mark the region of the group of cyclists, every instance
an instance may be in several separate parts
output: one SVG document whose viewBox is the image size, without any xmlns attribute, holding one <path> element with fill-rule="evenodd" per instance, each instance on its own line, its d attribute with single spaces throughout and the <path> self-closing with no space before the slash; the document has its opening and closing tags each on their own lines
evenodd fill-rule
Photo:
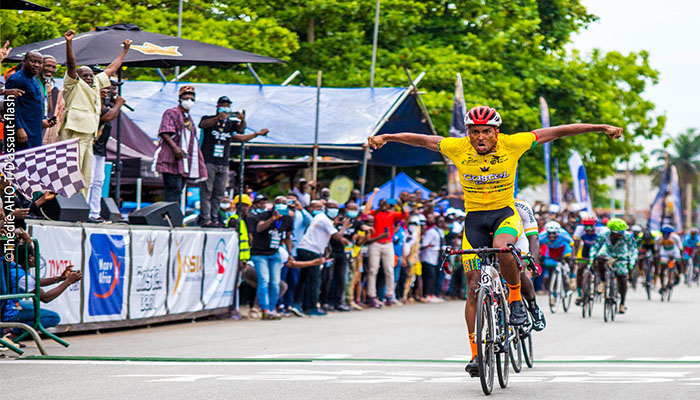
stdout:
<svg viewBox="0 0 700 400">
<path fill-rule="evenodd" d="M 530 148 L 561 138 L 592 132 L 602 132 L 613 140 L 622 137 L 622 128 L 603 124 L 576 124 L 562 125 L 513 134 L 500 133 L 501 116 L 494 108 L 479 106 L 469 110 L 465 118 L 466 132 L 463 138 L 404 133 L 378 135 L 369 139 L 369 145 L 377 150 L 390 141 L 424 147 L 442 154 L 451 160 L 458 170 L 464 194 L 466 217 L 464 223 L 462 246 L 463 250 L 482 248 L 506 248 L 513 243 L 524 254 L 531 254 L 546 267 L 552 268 L 563 263 L 569 291 L 577 291 L 577 304 L 581 304 L 582 278 L 587 268 L 599 277 L 596 291 L 603 291 L 606 275 L 617 280 L 619 293 L 619 313 L 626 313 L 627 307 L 625 303 L 630 276 L 638 277 L 637 270 L 643 265 L 654 265 L 654 282 L 659 281 L 662 294 L 678 281 L 678 275 L 689 259 L 696 257 L 700 238 L 695 228 L 681 240 L 672 227 L 664 226 L 658 233 L 635 225 L 630 229 L 624 219 L 612 218 L 604 222 L 593 216 L 585 215 L 571 234 L 554 220 L 539 225 L 529 205 L 514 198 L 516 171 L 520 157 Z M 531 320 L 536 331 L 545 328 L 544 316 L 536 302 L 534 289 L 529 272 L 521 271 L 513 255 L 505 251 L 497 256 L 500 274 L 507 287 L 509 308 L 509 325 L 517 327 Z M 465 308 L 465 320 L 468 330 L 472 358 L 465 369 L 473 377 L 483 375 L 488 361 L 478 357 L 478 348 L 485 343 L 477 343 L 475 338 L 476 292 L 479 286 L 481 260 L 477 254 L 463 254 L 462 259 L 467 281 L 468 293 Z M 672 274 L 662 273 L 665 268 L 675 270 Z M 608 268 L 614 272 L 606 274 Z"/>
</svg>

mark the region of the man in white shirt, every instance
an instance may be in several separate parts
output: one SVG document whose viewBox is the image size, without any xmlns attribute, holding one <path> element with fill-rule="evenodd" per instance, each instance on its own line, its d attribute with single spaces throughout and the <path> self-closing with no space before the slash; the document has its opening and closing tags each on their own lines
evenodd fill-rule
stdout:
<svg viewBox="0 0 700 400">
<path fill-rule="evenodd" d="M 297 249 L 297 260 L 302 261 L 310 261 L 322 257 L 332 237 L 337 240 L 341 240 L 350 224 L 350 220 L 339 216 L 339 207 L 337 202 L 333 200 L 327 201 L 325 212 L 321 202 L 315 200 L 310 203 L 309 209 L 314 217 Z M 320 270 L 319 265 L 303 269 L 296 289 L 294 301 L 297 310 L 299 304 L 303 302 L 302 306 L 309 315 L 319 316 L 327 314 L 323 311 L 318 309 L 318 305 L 320 290 Z M 343 224 L 340 230 L 336 229 L 335 225 Z"/>
<path fill-rule="evenodd" d="M 444 239 L 444 230 L 446 226 L 445 218 L 441 216 L 437 217 L 431 214 L 427 216 L 427 228 L 422 238 L 420 258 L 422 265 L 423 293 L 427 302 L 442 302 L 436 291 L 436 282 L 439 266 L 438 266 L 441 249 Z"/>
</svg>

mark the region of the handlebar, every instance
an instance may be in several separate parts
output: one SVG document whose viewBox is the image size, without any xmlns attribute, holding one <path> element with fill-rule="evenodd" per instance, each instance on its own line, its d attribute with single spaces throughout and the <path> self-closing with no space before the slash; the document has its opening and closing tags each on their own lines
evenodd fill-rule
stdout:
<svg viewBox="0 0 700 400">
<path fill-rule="evenodd" d="M 483 258 L 489 255 L 498 254 L 504 254 L 509 253 L 513 255 L 518 265 L 519 269 L 522 269 L 523 264 L 522 263 L 523 260 L 529 261 L 527 266 L 535 275 L 540 275 L 542 271 L 541 267 L 537 265 L 534 259 L 531 255 L 527 255 L 523 256 L 518 248 L 514 245 L 509 243 L 507 247 L 497 248 L 492 248 L 484 247 L 473 249 L 452 249 L 451 247 L 447 247 L 441 254 L 441 264 L 444 272 L 448 275 L 452 273 L 448 260 L 450 256 L 454 255 L 475 254 L 479 257 Z"/>
</svg>

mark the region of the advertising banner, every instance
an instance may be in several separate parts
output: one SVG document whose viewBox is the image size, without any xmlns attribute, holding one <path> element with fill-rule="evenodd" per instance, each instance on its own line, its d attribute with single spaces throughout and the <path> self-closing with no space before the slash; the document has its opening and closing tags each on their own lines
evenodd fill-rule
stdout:
<svg viewBox="0 0 700 400">
<path fill-rule="evenodd" d="M 71 227 L 48 225 L 32 225 L 32 236 L 38 240 L 40 251 L 41 279 L 61 275 L 68 265 L 73 265 L 72 270 L 77 271 L 82 269 L 82 246 L 78 245 L 82 240 L 83 231 L 81 227 Z M 49 303 L 42 303 L 41 308 L 57 312 L 61 318 L 60 325 L 81 323 L 81 282 L 79 281 L 70 286 L 59 296 Z M 61 283 L 43 287 L 43 291 L 49 291 Z"/>
<path fill-rule="evenodd" d="M 592 205 L 592 202 L 588 188 L 587 176 L 581 155 L 577 151 L 573 151 L 568 161 L 568 164 L 572 178 L 574 197 L 579 209 L 587 211 L 591 216 L 595 213 Z"/>
<path fill-rule="evenodd" d="M 128 229 L 120 229 L 110 228 L 110 230 L 103 229 L 85 228 L 86 239 L 84 245 L 86 268 L 84 272 L 84 286 L 85 294 L 83 304 L 83 322 L 92 322 L 118 320 L 125 320 L 127 313 L 127 294 L 130 265 L 129 253 L 130 243 L 130 237 Z"/>
<path fill-rule="evenodd" d="M 203 309 L 201 298 L 202 293 L 203 263 L 202 259 L 205 233 L 200 231 L 176 231 L 172 231 L 170 251 L 167 307 L 170 314 L 199 311 Z"/>
<path fill-rule="evenodd" d="M 463 86 L 461 76 L 458 72 L 457 75 L 453 103 L 452 118 L 449 130 L 450 137 L 456 137 L 460 138 L 465 136 L 465 132 L 466 128 L 465 123 L 466 109 L 466 105 L 463 92 Z M 459 180 L 459 173 L 457 167 L 453 165 L 448 165 L 447 173 L 448 175 L 448 194 L 462 194 L 462 187 Z"/>
<path fill-rule="evenodd" d="M 206 237 L 206 242 L 204 254 L 204 272 L 203 301 L 206 309 L 210 309 L 222 307 L 227 307 L 233 303 L 234 282 L 236 277 L 237 268 L 238 239 L 235 231 L 231 230 L 219 232 L 207 232 Z"/>
<path fill-rule="evenodd" d="M 129 319 L 135 319 L 160 316 L 166 315 L 167 279 L 170 234 L 169 230 L 145 230 L 131 229 L 132 247 L 132 273 L 129 297 Z"/>
</svg>

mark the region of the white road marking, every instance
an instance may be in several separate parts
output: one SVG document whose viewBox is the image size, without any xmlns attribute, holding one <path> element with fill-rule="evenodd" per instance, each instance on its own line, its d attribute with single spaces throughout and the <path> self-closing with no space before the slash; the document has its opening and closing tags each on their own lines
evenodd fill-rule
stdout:
<svg viewBox="0 0 700 400">
<path fill-rule="evenodd" d="M 291 359 L 333 359 L 348 358 L 351 356 L 348 354 L 329 354 L 307 353 L 289 353 L 285 354 L 269 354 L 253 356 L 246 358 L 261 359 L 282 359 L 286 358 Z"/>
<path fill-rule="evenodd" d="M 614 358 L 614 355 L 565 355 L 563 356 L 549 356 L 538 359 L 535 361 L 541 361 L 545 362 L 550 361 L 581 361 L 583 362 L 588 361 L 609 360 Z"/>
</svg>

